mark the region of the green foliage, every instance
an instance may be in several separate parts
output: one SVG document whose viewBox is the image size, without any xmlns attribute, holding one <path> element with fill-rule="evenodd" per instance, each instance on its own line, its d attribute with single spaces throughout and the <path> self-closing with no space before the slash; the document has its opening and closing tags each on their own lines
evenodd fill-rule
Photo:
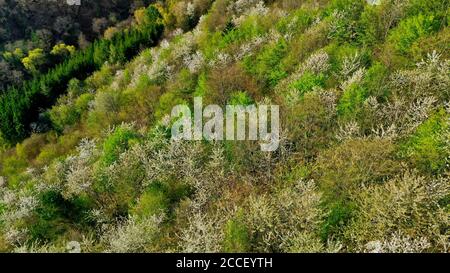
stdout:
<svg viewBox="0 0 450 273">
<path fill-rule="evenodd" d="M 178 92 L 182 95 L 187 95 L 192 94 L 195 90 L 197 82 L 197 77 L 190 72 L 188 68 L 186 68 L 181 69 L 181 70 L 177 76 L 176 81 L 173 86 L 174 91 Z"/>
<path fill-rule="evenodd" d="M 320 186 L 324 191 L 327 198 L 338 200 L 345 199 L 351 192 L 356 190 L 365 183 L 373 183 L 380 182 L 384 179 L 396 173 L 400 168 L 399 162 L 395 160 L 395 146 L 388 140 L 375 140 L 353 139 L 347 141 L 320 154 L 317 164 L 318 176 L 317 180 Z"/>
<path fill-rule="evenodd" d="M 23 58 L 21 61 L 25 68 L 31 72 L 33 73 L 37 73 L 42 65 L 46 62 L 46 57 L 42 48 L 37 48 L 30 51 L 29 50 L 28 56 Z"/>
<path fill-rule="evenodd" d="M 20 158 L 16 156 L 11 156 L 2 160 L 2 167 L 1 172 L 2 176 L 8 177 L 9 181 L 8 180 L 9 185 L 13 186 L 13 187 L 18 185 L 22 179 L 23 177 L 23 173 L 26 169 L 27 166 L 27 162 L 24 158 Z"/>
<path fill-rule="evenodd" d="M 131 129 L 124 126 L 119 126 L 121 127 L 116 128 L 114 132 L 106 138 L 103 144 L 103 153 L 101 161 L 105 166 L 108 166 L 115 162 L 119 157 L 120 154 L 128 149 L 132 145 L 138 141 L 138 135 Z"/>
<path fill-rule="evenodd" d="M 0 153 L 2 153 L 8 148 L 9 148 L 10 145 L 8 143 L 3 137 L 0 132 Z"/>
<path fill-rule="evenodd" d="M 55 130 L 62 131 L 67 127 L 74 125 L 75 123 L 79 121 L 83 113 L 87 111 L 89 107 L 89 103 L 94 99 L 94 95 L 90 93 L 86 93 L 82 94 L 83 90 L 78 80 L 71 80 L 69 83 L 68 94 L 58 99 L 58 104 L 54 106 L 48 111 L 50 119 Z"/>
<path fill-rule="evenodd" d="M 327 147 L 329 142 L 333 137 L 331 133 L 334 129 L 336 125 L 334 109 L 331 112 L 325 101 L 319 96 L 318 92 L 309 92 L 304 94 L 302 98 L 292 107 L 289 108 L 286 114 L 286 127 L 291 128 L 289 133 L 290 139 L 292 139 L 294 145 L 306 158 L 313 157 L 322 149 Z"/>
<path fill-rule="evenodd" d="M 412 162 L 416 168 L 424 172 L 437 173 L 443 172 L 447 166 L 450 153 L 448 145 L 450 138 L 449 114 L 443 109 L 438 109 L 428 120 L 418 127 L 416 131 L 405 143 L 401 145 L 401 149 Z"/>
<path fill-rule="evenodd" d="M 18 88 L 12 88 L 0 97 L 0 129 L 5 139 L 11 142 L 15 142 L 22 139 L 30 133 L 29 124 L 35 120 L 40 109 L 50 106 L 62 92 L 69 81 L 72 77 L 84 78 L 92 72 L 102 66 L 104 62 L 108 60 L 120 62 L 135 55 L 139 51 L 141 46 L 155 44 L 162 32 L 163 26 L 156 22 L 154 24 L 141 30 L 133 29 L 117 33 L 111 40 L 98 40 L 85 50 L 79 51 L 74 54 L 63 63 L 59 65 L 42 75 L 24 83 L 22 87 Z M 151 14 L 158 14 L 156 8 L 150 6 Z M 30 63 L 34 68 L 37 64 L 34 57 Z"/>
<path fill-rule="evenodd" d="M 361 48 L 357 46 L 349 44 L 344 44 L 332 43 L 325 48 L 327 53 L 328 53 L 330 57 L 331 71 L 336 75 L 342 75 L 343 71 L 343 65 L 346 60 L 351 59 L 355 59 L 359 63 L 358 67 L 362 67 L 367 66 L 371 63 L 371 52 L 366 48 Z M 355 72 L 354 70 L 349 72 Z"/>
<path fill-rule="evenodd" d="M 118 24 L 101 40 L 72 53 L 63 45 L 56 46 L 54 53 L 65 59 L 63 63 L 0 96 L 0 251 L 66 251 L 67 241 L 79 241 L 83 251 L 124 252 L 170 251 L 205 252 L 441 252 L 448 249 L 449 165 L 448 53 L 447 7 L 436 0 L 383 1 L 378 5 L 367 5 L 364 0 L 302 1 L 279 0 L 262 2 L 218 0 L 170 0 L 156 4 L 158 8 L 138 9 L 133 20 Z M 261 152 L 261 141 L 171 141 L 170 112 L 178 104 L 191 106 L 194 96 L 202 96 L 204 104 L 231 105 L 279 104 L 281 127 L 279 149 L 272 153 Z M 28 51 L 25 44 L 13 44 L 6 49 L 5 63 L 0 60 L 0 69 L 8 70 L 10 65 L 23 59 Z M 163 22 L 189 31 L 212 3 L 212 7 L 197 29 L 183 33 L 166 27 L 164 43 L 153 48 L 161 34 Z M 37 132 L 14 146 L 8 143 L 29 135 L 31 123 Z M 48 116 L 55 130 L 45 127 Z M 195 69 L 198 60 L 202 62 L 201 70 Z M 50 53 L 50 59 L 60 58 Z M 42 117 L 35 123 L 37 114 Z"/>
<path fill-rule="evenodd" d="M 76 49 L 75 47 L 71 45 L 67 45 L 63 43 L 62 43 L 55 45 L 51 51 L 50 54 L 57 56 L 61 56 L 65 57 L 72 54 L 76 51 Z"/>
<path fill-rule="evenodd" d="M 359 115 L 358 114 L 362 106 L 364 101 L 368 98 L 368 94 L 367 90 L 358 84 L 353 84 L 347 88 L 340 99 L 337 107 L 339 115 L 342 119 L 347 120 Z"/>
<path fill-rule="evenodd" d="M 244 216 L 244 212 L 241 208 L 236 214 L 235 217 L 227 221 L 225 228 L 224 249 L 225 252 L 230 253 L 244 253 L 250 251 L 250 237 L 248 228 L 247 228 Z"/>
<path fill-rule="evenodd" d="M 346 227 L 343 233 L 344 241 L 350 247 L 349 251 L 359 251 L 363 250 L 382 252 L 429 252 L 439 251 L 446 243 L 445 239 L 448 235 L 448 211 L 438 205 L 444 197 L 449 195 L 448 178 L 433 178 L 420 176 L 415 173 L 406 172 L 386 181 L 382 184 L 371 184 L 352 196 L 356 208 L 354 212 L 353 219 Z M 374 246 L 368 242 L 378 241 L 380 247 Z M 416 240 L 411 240 L 413 235 Z"/>
<path fill-rule="evenodd" d="M 79 119 L 79 114 L 76 110 L 76 108 L 69 105 L 59 105 L 61 106 L 56 106 L 51 109 L 50 114 L 50 118 L 55 129 L 62 131 L 66 126 L 69 126 L 75 124 Z"/>
<path fill-rule="evenodd" d="M 169 200 L 164 189 L 160 185 L 154 184 L 140 196 L 139 200 L 135 206 L 131 209 L 131 213 L 138 216 L 140 218 L 144 218 L 153 215 L 157 215 L 161 213 L 167 212 L 169 205 Z"/>
<path fill-rule="evenodd" d="M 232 94 L 229 102 L 230 105 L 250 105 L 254 103 L 253 100 L 246 92 L 242 91 L 239 91 Z"/>
<path fill-rule="evenodd" d="M 328 13 L 332 15 L 326 19 L 330 21 L 331 27 L 329 36 L 335 41 L 340 44 L 345 43 L 352 43 L 356 42 L 357 34 L 357 27 L 356 23 L 359 19 L 361 14 L 363 11 L 366 4 L 364 0 L 350 1 L 352 0 L 333 0 L 328 9 Z"/>
<path fill-rule="evenodd" d="M 262 50 L 256 57 L 256 58 L 252 56 L 245 58 L 244 63 L 246 70 L 257 77 L 267 88 L 271 88 L 275 87 L 278 82 L 287 76 L 287 74 L 281 64 L 281 60 L 284 58 L 288 51 L 287 42 L 283 39 L 281 39 L 276 42 L 269 45 L 265 46 Z"/>
<path fill-rule="evenodd" d="M 64 234 L 68 229 L 72 228 L 70 222 L 75 222 L 81 225 L 86 225 L 85 219 L 85 214 L 91 206 L 90 202 L 88 199 L 80 197 L 70 201 L 64 199 L 58 192 L 52 191 L 43 192 L 39 197 L 39 206 L 35 209 L 35 213 L 30 226 L 30 234 L 32 239 L 44 242 L 54 241 Z"/>
<path fill-rule="evenodd" d="M 282 18 L 277 22 L 276 27 L 278 31 L 285 34 L 294 31 L 294 34 L 301 33 L 306 30 L 307 27 L 312 23 L 313 19 L 313 11 L 306 9 L 298 9 L 290 14 L 289 16 Z"/>
<path fill-rule="evenodd" d="M 135 19 L 139 27 L 142 28 L 151 27 L 153 23 L 154 24 L 157 23 L 162 23 L 163 16 L 162 18 L 162 16 L 158 10 L 152 6 L 148 7 L 139 9 L 134 12 Z"/>
<path fill-rule="evenodd" d="M 444 20 L 445 20 L 445 16 L 448 16 L 448 2 L 446 1 L 434 0 L 410 0 L 407 6 L 406 11 L 407 14 L 413 16 L 420 14 L 432 14 Z"/>
<path fill-rule="evenodd" d="M 341 235 L 343 230 L 350 220 L 351 220 L 353 212 L 355 208 L 354 204 L 350 201 L 346 200 L 338 200 L 332 202 L 328 204 L 323 205 L 328 208 L 329 212 L 324 221 L 321 227 L 321 237 L 322 241 L 326 241 L 330 239 L 337 238 Z"/>
<path fill-rule="evenodd" d="M 301 77 L 301 78 L 295 81 L 290 84 L 290 87 L 293 88 L 298 91 L 301 96 L 305 95 L 304 94 L 313 90 L 317 87 L 320 88 L 320 87 L 324 87 L 325 83 L 325 78 L 323 74 L 321 74 L 317 75 L 310 72 L 305 72 Z"/>
<path fill-rule="evenodd" d="M 233 46 L 241 44 L 244 42 L 249 41 L 253 38 L 260 35 L 264 34 L 266 30 L 260 21 L 260 17 L 259 19 L 258 16 L 249 16 L 242 22 L 236 27 L 233 23 L 229 23 L 227 28 L 222 31 L 207 32 L 199 41 L 199 44 L 206 59 L 206 60 L 210 60 L 217 55 L 217 50 L 225 50 Z"/>
<path fill-rule="evenodd" d="M 358 37 L 358 42 L 366 46 L 371 46 L 376 43 L 382 42 L 384 33 L 380 25 L 382 20 L 380 15 L 381 11 L 380 10 L 382 6 L 378 5 L 366 5 L 358 23 L 358 31 L 357 29 Z"/>
<path fill-rule="evenodd" d="M 413 45 L 419 38 L 430 35 L 438 29 L 440 24 L 439 20 L 435 16 L 431 15 L 427 15 L 419 14 L 419 15 L 412 17 L 400 22 L 400 23 L 390 34 L 388 38 L 389 42 L 394 45 L 394 48 L 401 54 L 406 54 L 410 53 L 410 50 Z"/>
</svg>

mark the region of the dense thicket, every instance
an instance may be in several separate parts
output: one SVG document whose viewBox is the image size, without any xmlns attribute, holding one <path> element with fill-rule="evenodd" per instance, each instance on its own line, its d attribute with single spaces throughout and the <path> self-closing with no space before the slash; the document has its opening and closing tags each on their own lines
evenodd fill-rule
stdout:
<svg viewBox="0 0 450 273">
<path fill-rule="evenodd" d="M 147 0 L 94 0 L 85 0 L 79 5 L 71 5 L 65 0 L 56 1 L 50 0 L 31 1 L 27 0 L 2 0 L 0 4 L 0 93 L 9 85 L 17 85 L 34 75 L 22 66 L 20 59 L 30 51 L 39 48 L 48 53 L 55 44 L 63 43 L 83 48 L 96 39 L 101 38 L 106 28 L 127 23 L 127 21 L 136 9 L 146 6 L 153 1 Z M 18 53 L 13 59 L 5 54 Z M 49 60 L 49 64 L 54 63 Z M 46 70 L 43 66 L 41 70 Z"/>
<path fill-rule="evenodd" d="M 91 48 L 93 73 L 85 79 L 70 79 L 66 90 L 40 88 L 49 92 L 30 97 L 42 99 L 41 103 L 60 95 L 43 114 L 52 126 L 50 130 L 35 133 L 11 146 L 0 137 L 0 251 L 23 252 L 410 252 L 447 252 L 450 248 L 450 35 L 448 24 L 449 1 L 435 0 L 167 0 L 157 4 L 165 26 L 161 42 L 131 59 L 123 51 L 99 46 Z M 259 141 L 176 141 L 171 139 L 171 110 L 180 103 L 192 107 L 194 98 L 199 95 L 206 104 L 227 105 L 275 104 L 280 107 L 281 132 L 279 150 L 262 153 Z M 148 23 L 145 9 L 135 13 L 136 26 Z M 11 107 L 8 124 L 14 125 L 15 113 Z M 111 56 L 114 61 L 98 65 Z"/>
</svg>

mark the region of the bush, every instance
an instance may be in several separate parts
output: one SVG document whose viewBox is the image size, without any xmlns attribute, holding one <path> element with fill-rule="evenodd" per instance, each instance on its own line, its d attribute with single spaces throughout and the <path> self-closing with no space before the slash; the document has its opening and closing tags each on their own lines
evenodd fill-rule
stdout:
<svg viewBox="0 0 450 273">
<path fill-rule="evenodd" d="M 355 206 L 352 201 L 342 200 L 336 201 L 330 201 L 324 204 L 326 210 L 330 212 L 325 218 L 324 222 L 321 227 L 321 237 L 322 241 L 327 241 L 331 239 L 339 239 L 342 235 L 343 231 L 353 216 L 355 208 Z"/>
<path fill-rule="evenodd" d="M 299 92 L 299 95 L 303 96 L 306 93 L 311 91 L 315 88 L 317 88 L 324 87 L 325 83 L 325 78 L 323 74 L 316 75 L 312 73 L 308 72 L 305 72 L 301 77 L 301 78 L 291 83 L 290 88 L 293 88 Z"/>
<path fill-rule="evenodd" d="M 113 133 L 106 138 L 103 144 L 103 153 L 101 158 L 101 162 L 106 166 L 108 166 L 117 161 L 121 153 L 129 149 L 132 145 L 138 141 L 138 136 L 136 132 L 127 126 L 118 126 L 113 132 Z"/>
<path fill-rule="evenodd" d="M 405 155 L 409 158 L 415 167 L 425 173 L 441 173 L 446 169 L 450 153 L 448 144 L 450 139 L 449 133 L 450 131 L 450 126 L 448 121 L 450 116 L 444 109 L 440 109 L 428 118 L 429 119 L 419 126 L 416 131 L 405 143 L 401 145 L 401 149 Z"/>
<path fill-rule="evenodd" d="M 294 150 L 299 152 L 305 159 L 314 158 L 321 149 L 326 148 L 333 137 L 331 133 L 336 123 L 335 118 L 335 94 L 331 91 L 322 93 L 313 91 L 305 94 L 300 100 L 294 100 L 293 105 L 287 109 L 284 123 L 287 129 L 289 127 L 288 138 L 292 142 Z M 299 97 L 296 93 L 295 97 Z"/>
<path fill-rule="evenodd" d="M 187 104 L 186 101 L 181 98 L 174 92 L 166 92 L 159 98 L 159 102 L 156 108 L 155 113 L 155 117 L 158 121 L 167 115 L 170 115 L 173 107 L 177 105 L 182 105 Z"/>
<path fill-rule="evenodd" d="M 340 99 L 337 107 L 339 116 L 344 120 L 349 120 L 359 116 L 360 111 L 362 106 L 364 102 L 368 96 L 368 91 L 358 84 L 353 84 L 346 89 Z"/>
<path fill-rule="evenodd" d="M 76 98 L 73 97 L 74 93 L 69 93 L 69 94 L 58 99 L 58 104 L 52 107 L 49 111 L 49 116 L 53 126 L 53 128 L 61 132 L 66 128 L 73 125 L 79 121 L 81 117 L 89 108 L 90 102 L 94 100 L 94 95 L 89 93 L 82 94 Z"/>
<path fill-rule="evenodd" d="M 39 154 L 44 145 L 46 144 L 47 140 L 46 136 L 41 134 L 35 134 L 21 143 L 16 145 L 16 153 L 17 157 L 25 160 L 29 162 L 32 162 Z"/>
<path fill-rule="evenodd" d="M 366 4 L 364 0 L 351 1 L 349 0 L 333 0 L 328 8 L 331 15 L 326 19 L 330 21 L 330 30 L 329 37 L 335 41 L 339 43 L 355 43 L 357 36 L 357 26 L 356 22 L 358 22 L 360 16 L 363 11 Z"/>
<path fill-rule="evenodd" d="M 254 78 L 246 74 L 244 69 L 237 64 L 221 69 L 213 69 L 207 77 L 206 83 L 208 88 L 205 98 L 204 96 L 204 104 L 211 104 L 226 105 L 233 93 L 237 91 L 246 91 L 250 97 L 256 100 L 262 95 Z"/>
<path fill-rule="evenodd" d="M 245 218 L 250 231 L 252 251 L 259 252 L 288 252 L 292 251 L 313 252 L 313 248 L 320 248 L 320 251 L 325 251 L 324 245 L 320 242 L 319 235 L 319 228 L 326 213 L 320 208 L 321 195 L 317 190 L 315 184 L 311 181 L 298 181 L 295 185 L 291 185 L 276 192 L 275 196 L 269 197 L 266 193 L 257 197 L 251 196 L 248 201 L 248 209 Z"/>
<path fill-rule="evenodd" d="M 169 201 L 165 191 L 161 186 L 154 184 L 140 196 L 138 202 L 131 210 L 131 214 L 136 216 L 141 219 L 147 217 L 154 215 L 157 215 L 161 213 L 167 213 L 169 205 Z"/>
<path fill-rule="evenodd" d="M 225 226 L 224 247 L 224 251 L 230 253 L 241 253 L 248 252 L 250 248 L 250 240 L 249 231 L 246 225 L 245 220 L 245 215 L 242 209 L 237 212 L 235 217 L 227 222 Z"/>
<path fill-rule="evenodd" d="M 410 53 L 411 48 L 416 41 L 420 38 L 429 35 L 438 30 L 440 23 L 435 16 L 431 15 L 427 15 L 419 14 L 419 15 L 412 17 L 400 22 L 400 24 L 393 30 L 391 32 L 388 38 L 388 40 L 400 54 L 406 55 Z"/>
<path fill-rule="evenodd" d="M 164 219 L 164 215 L 159 215 L 157 216 L 153 216 L 142 219 L 130 218 L 109 230 L 103 237 L 102 240 L 105 245 L 108 252 L 117 253 L 131 253 L 154 252 L 158 251 L 158 239 L 160 236 L 162 223 Z"/>
<path fill-rule="evenodd" d="M 395 232 L 418 239 L 423 238 L 431 244 L 426 251 L 438 251 L 447 245 L 448 229 L 448 215 L 445 208 L 439 205 L 439 201 L 450 194 L 449 181 L 444 178 L 435 179 L 427 177 L 423 177 L 413 173 L 406 172 L 380 185 L 376 184 L 367 185 L 360 193 L 356 193 L 352 198 L 356 204 L 355 216 L 344 232 L 344 239 L 350 251 L 363 251 L 372 243 L 388 240 Z"/>
<path fill-rule="evenodd" d="M 80 117 L 78 112 L 76 108 L 72 105 L 62 104 L 62 105 L 51 107 L 53 108 L 49 111 L 49 115 L 52 123 L 55 129 L 59 131 L 62 131 L 68 126 L 74 125 L 79 119 Z"/>
<path fill-rule="evenodd" d="M 244 65 L 247 71 L 256 76 L 259 81 L 267 88 L 274 88 L 279 81 L 287 76 L 286 72 L 281 65 L 281 61 L 286 55 L 288 51 L 287 43 L 284 39 L 280 39 L 280 40 L 274 43 L 265 46 L 262 50 L 256 57 L 251 56 L 244 58 Z"/>
<path fill-rule="evenodd" d="M 76 198 L 70 201 L 65 200 L 60 193 L 53 191 L 49 191 L 39 194 L 39 205 L 35 208 L 35 213 L 31 220 L 32 224 L 30 226 L 30 234 L 32 241 L 37 241 L 46 242 L 55 241 L 69 229 L 74 228 L 75 227 L 71 227 L 71 223 L 78 223 L 81 225 L 88 224 L 84 222 L 84 215 L 88 210 L 90 206 L 88 199 Z"/>
<path fill-rule="evenodd" d="M 97 41 L 84 50 L 78 51 L 64 62 L 51 69 L 46 73 L 38 76 L 31 80 L 26 82 L 19 88 L 12 87 L 0 96 L 0 130 L 4 138 L 13 143 L 23 139 L 31 132 L 29 125 L 37 119 L 40 109 L 49 107 L 61 94 L 68 82 L 74 77 L 85 78 L 88 74 L 101 67 L 104 63 L 112 58 L 114 62 L 123 60 L 124 57 L 129 58 L 135 55 L 139 50 L 141 45 L 153 45 L 162 33 L 164 27 L 159 20 L 161 16 L 155 7 L 151 6 L 148 8 L 154 17 L 153 24 L 149 27 L 140 30 L 136 29 L 132 29 L 118 33 L 110 40 L 103 39 Z"/>
<path fill-rule="evenodd" d="M 230 105 L 251 105 L 254 103 L 253 100 L 247 93 L 242 91 L 239 91 L 232 94 L 230 99 L 229 102 Z"/>
<path fill-rule="evenodd" d="M 277 22 L 276 26 L 277 30 L 284 34 L 296 35 L 305 31 L 310 25 L 313 21 L 313 12 L 307 9 L 301 9 L 301 8 L 289 14 L 290 15 L 286 17 L 282 18 Z"/>
</svg>

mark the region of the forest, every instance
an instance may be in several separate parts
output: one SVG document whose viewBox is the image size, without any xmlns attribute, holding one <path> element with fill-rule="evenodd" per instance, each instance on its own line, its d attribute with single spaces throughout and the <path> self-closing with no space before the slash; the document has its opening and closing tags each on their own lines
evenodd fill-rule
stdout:
<svg viewBox="0 0 450 273">
<path fill-rule="evenodd" d="M 35 1 L 25 0 L 1 0 L 0 5 L 0 93 L 10 85 L 18 85 L 24 80 L 32 78 L 36 72 L 43 72 L 58 63 L 64 54 L 54 54 L 51 49 L 57 45 L 65 44 L 78 48 L 85 48 L 94 40 L 103 36 L 106 31 L 110 32 L 116 29 L 125 27 L 130 24 L 130 18 L 135 10 L 148 5 L 152 1 L 146 0 L 84 0 L 82 5 L 70 5 L 68 0 L 39 0 Z M 32 69 L 24 64 L 22 60 L 28 57 L 35 60 Z"/>
<path fill-rule="evenodd" d="M 77 78 L 83 79 L 91 72 L 100 68 L 101 65 L 107 61 L 114 63 L 119 63 L 135 55 L 141 47 L 153 45 L 158 38 L 164 27 L 157 22 L 160 15 L 156 9 L 147 9 L 145 15 L 150 23 L 139 26 L 133 29 L 117 33 L 110 39 L 103 39 L 96 41 L 91 45 L 85 49 L 72 54 L 63 62 L 47 72 L 35 77 L 18 88 L 11 88 L 6 90 L 4 94 L 0 98 L 0 111 L 1 115 L 0 124 L 0 129 L 5 139 L 12 142 L 22 140 L 29 132 L 28 127 L 34 121 L 38 120 L 39 113 L 39 109 L 50 107 L 65 88 L 70 79 Z M 45 124 L 38 124 L 34 130 L 40 131 Z"/>
<path fill-rule="evenodd" d="M 82 1 L 80 6 L 63 6 L 65 1 L 52 3 L 46 11 L 25 1 L 0 0 L 0 150 L 0 252 L 29 253 L 81 252 L 124 253 L 160 252 L 173 253 L 448 253 L 450 249 L 450 55 L 449 0 L 224 0 Z M 203 105 L 275 105 L 279 107 L 280 141 L 276 151 L 261 151 L 261 140 L 173 140 L 171 133 L 173 107 L 181 105 L 194 109 L 194 98 L 202 97 Z M 61 16 L 70 21 L 71 30 L 60 31 Z M 40 41 L 44 31 L 52 40 L 44 46 Z M 38 18 L 26 28 L 21 27 L 31 18 Z"/>
</svg>

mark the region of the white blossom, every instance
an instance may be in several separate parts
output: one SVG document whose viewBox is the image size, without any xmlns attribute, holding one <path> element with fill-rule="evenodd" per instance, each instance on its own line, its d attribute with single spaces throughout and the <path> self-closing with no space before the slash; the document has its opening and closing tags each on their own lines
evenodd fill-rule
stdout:
<svg viewBox="0 0 450 273">
<path fill-rule="evenodd" d="M 103 238 L 103 239 L 107 245 L 107 252 L 119 253 L 142 252 L 147 252 L 156 251 L 156 246 L 152 243 L 160 231 L 160 226 L 165 217 L 163 215 L 153 216 L 142 219 L 138 219 L 131 217 L 122 223 L 116 228 L 111 229 Z"/>
</svg>

